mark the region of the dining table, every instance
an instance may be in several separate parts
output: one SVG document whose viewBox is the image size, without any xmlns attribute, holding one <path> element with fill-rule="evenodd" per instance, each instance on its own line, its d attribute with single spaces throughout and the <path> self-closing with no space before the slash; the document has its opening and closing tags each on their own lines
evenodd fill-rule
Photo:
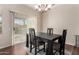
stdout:
<svg viewBox="0 0 79 59">
<path fill-rule="evenodd" d="M 53 35 L 42 32 L 37 32 L 35 35 L 36 40 L 41 40 L 47 43 L 46 50 L 46 55 L 53 55 L 54 54 L 53 51 L 53 45 L 54 41 L 58 40 L 59 42 L 61 39 L 61 35 L 59 34 L 51 34 Z M 29 39 L 29 37 L 27 37 L 28 40 L 27 40 L 26 44 L 27 42 L 26 46 L 28 47 L 29 47 L 28 44 L 29 46 L 29 41 L 28 43 Z M 27 34 L 27 36 L 28 36 L 28 35 Z"/>
</svg>

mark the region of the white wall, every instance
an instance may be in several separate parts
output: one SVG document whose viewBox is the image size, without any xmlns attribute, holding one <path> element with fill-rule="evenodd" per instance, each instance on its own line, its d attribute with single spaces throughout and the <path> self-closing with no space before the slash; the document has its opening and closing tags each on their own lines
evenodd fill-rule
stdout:
<svg viewBox="0 0 79 59">
<path fill-rule="evenodd" d="M 37 12 L 33 10 L 25 5 L 15 5 L 17 4 L 13 5 L 9 5 L 5 4 L 7 5 L 0 5 L 0 13 L 2 16 L 3 17 L 2 22 L 2 33 L 0 35 L 0 48 L 2 48 L 12 45 L 12 27 L 13 27 L 12 23 L 13 21 L 11 16 L 12 16 L 9 11 L 11 10 L 12 11 L 25 15 L 26 19 L 30 19 L 29 18 L 34 20 L 35 21 L 34 26 L 37 31 L 38 29 L 36 28 L 41 26 L 37 25 L 38 24 L 40 23 L 37 21 L 40 17 L 38 16 L 41 15 Z"/>
<path fill-rule="evenodd" d="M 71 5 L 65 4 L 67 5 L 61 4 L 63 5 L 57 5 L 53 6 L 51 10 L 43 14 L 43 31 L 46 32 L 48 27 L 50 27 L 54 28 L 54 33 L 56 33 L 61 34 L 63 29 L 67 29 L 67 35 L 66 44 L 75 45 L 75 35 L 78 35 L 79 33 L 79 5 L 73 5 L 75 4 Z"/>
</svg>

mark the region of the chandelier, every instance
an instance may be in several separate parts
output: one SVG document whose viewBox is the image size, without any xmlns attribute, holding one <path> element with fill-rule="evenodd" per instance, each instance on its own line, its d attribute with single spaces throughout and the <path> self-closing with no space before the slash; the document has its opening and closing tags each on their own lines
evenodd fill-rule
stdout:
<svg viewBox="0 0 79 59">
<path fill-rule="evenodd" d="M 39 5 L 35 5 L 35 9 L 41 12 L 47 11 L 47 10 L 51 9 L 52 5 L 53 4 L 37 4 Z"/>
</svg>

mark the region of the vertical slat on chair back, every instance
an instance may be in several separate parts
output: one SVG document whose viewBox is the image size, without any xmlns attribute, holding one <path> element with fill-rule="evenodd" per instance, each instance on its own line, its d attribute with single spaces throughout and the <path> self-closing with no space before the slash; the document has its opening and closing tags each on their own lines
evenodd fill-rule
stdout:
<svg viewBox="0 0 79 59">
<path fill-rule="evenodd" d="M 47 34 L 52 35 L 53 33 L 53 28 L 47 28 Z"/>
<path fill-rule="evenodd" d="M 35 36 L 35 29 L 33 28 L 29 28 L 29 30 L 30 40 L 31 44 L 34 40 Z"/>
<path fill-rule="evenodd" d="M 61 41 L 62 45 L 61 43 L 62 46 L 60 47 L 64 48 L 65 46 L 66 37 L 67 31 L 68 30 L 64 29 L 62 34 Z"/>
</svg>

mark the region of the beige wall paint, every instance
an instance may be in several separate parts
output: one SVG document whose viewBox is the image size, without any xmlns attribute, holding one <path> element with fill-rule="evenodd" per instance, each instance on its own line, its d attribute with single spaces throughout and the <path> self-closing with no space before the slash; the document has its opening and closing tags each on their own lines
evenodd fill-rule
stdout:
<svg viewBox="0 0 79 59">
<path fill-rule="evenodd" d="M 37 21 L 38 25 L 37 28 L 38 32 L 42 32 L 42 24 L 43 26 L 42 21 L 42 16 L 41 12 L 38 16 L 38 20 Z"/>
<path fill-rule="evenodd" d="M 47 12 L 42 15 L 34 10 L 33 10 L 30 8 L 24 5 L 0 5 L 0 15 L 1 13 L 3 17 L 2 30 L 3 31 L 1 35 L 0 33 L 0 48 L 2 48 L 12 45 L 12 39 L 11 41 L 12 37 L 12 22 L 11 18 L 12 20 L 11 16 L 12 16 L 9 12 L 9 10 L 19 13 L 25 15 L 26 19 L 34 19 L 35 23 L 34 22 L 34 26 L 38 32 L 41 31 L 47 32 L 46 31 L 47 27 L 53 27 L 54 29 L 54 33 L 58 33 L 61 34 L 64 27 L 65 28 L 68 30 L 66 43 L 71 45 L 75 45 L 75 35 L 79 35 L 79 26 L 78 28 L 79 22 L 79 11 L 78 13 L 79 9 L 79 5 L 56 5 L 52 8 L 53 9 Z"/>
<path fill-rule="evenodd" d="M 9 5 L 7 4 L 5 5 L 0 5 L 0 13 L 1 13 L 3 18 L 2 23 L 2 34 L 0 34 L 0 48 L 2 48 L 12 45 L 12 30 L 13 24 L 12 26 L 13 22 L 12 24 L 13 21 L 11 16 L 12 16 L 9 11 L 12 11 L 25 15 L 26 19 L 33 19 L 34 21 L 34 27 L 37 31 L 38 26 L 39 27 L 41 26 L 36 24 L 39 24 L 39 21 L 37 21 L 41 19 L 39 19 L 40 17 L 39 18 L 40 13 L 39 13 L 34 10 L 33 10 L 25 5 L 15 5 L 17 4 L 13 5 Z M 42 29 L 38 30 L 39 31 Z"/>
<path fill-rule="evenodd" d="M 43 19 L 42 17 L 43 23 L 43 30 L 44 32 L 48 31 L 46 30 L 49 26 L 50 27 L 54 28 L 54 33 L 56 33 L 61 34 L 63 29 L 67 29 L 68 31 L 67 30 L 67 35 L 66 44 L 75 45 L 75 35 L 79 35 L 79 5 L 73 5 L 75 4 L 71 5 L 65 4 L 67 5 L 61 4 L 63 5 L 56 5 L 49 11 L 43 14 Z"/>
</svg>

